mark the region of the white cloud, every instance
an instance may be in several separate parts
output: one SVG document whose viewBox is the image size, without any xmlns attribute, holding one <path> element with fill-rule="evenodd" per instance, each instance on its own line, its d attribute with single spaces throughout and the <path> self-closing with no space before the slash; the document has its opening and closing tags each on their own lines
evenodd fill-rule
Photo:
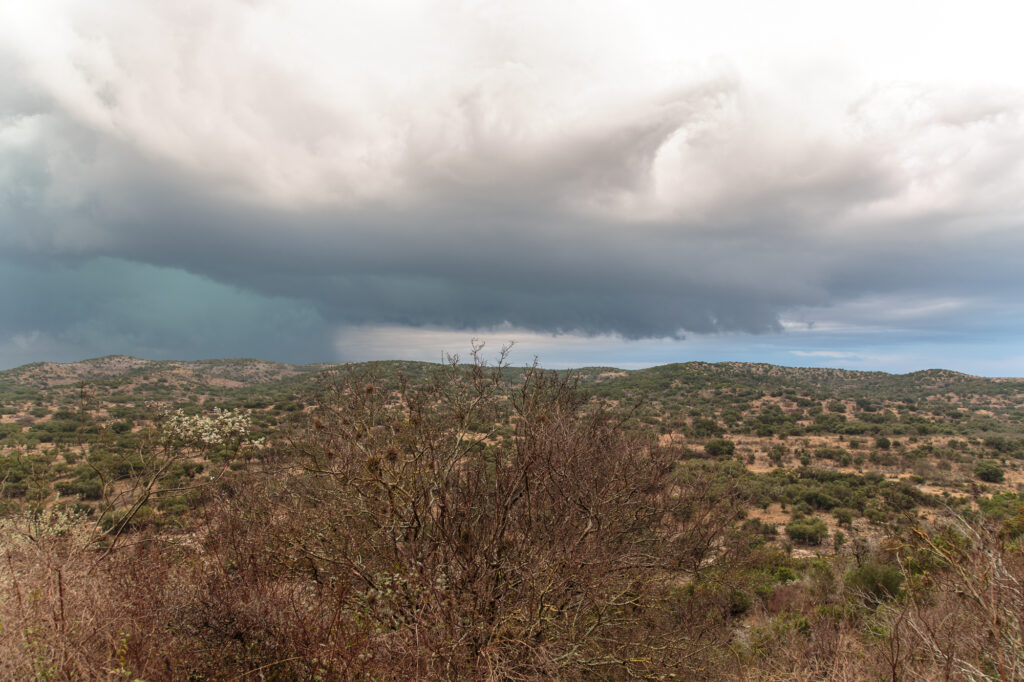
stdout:
<svg viewBox="0 0 1024 682">
<path fill-rule="evenodd" d="M 817 357 L 839 359 L 861 359 L 860 355 L 852 352 L 836 351 L 815 351 L 793 350 L 791 353 L 800 357 Z"/>
<path fill-rule="evenodd" d="M 144 2 L 121 0 L 101 5 L 44 0 L 7 4 L 0 18 L 0 40 L 46 97 L 76 121 L 206 178 L 232 195 L 295 206 L 412 200 L 443 185 L 497 184 L 510 174 L 549 174 L 575 145 L 595 146 L 629 134 L 637 156 L 616 159 L 629 167 L 588 175 L 575 165 L 557 180 L 564 205 L 580 210 L 615 210 L 621 215 L 700 217 L 758 197 L 786 196 L 813 206 L 813 196 L 866 180 L 863 190 L 823 208 L 871 217 L 960 206 L 996 171 L 1022 156 L 1021 79 L 1012 64 L 1024 61 L 1019 41 L 998 42 L 1011 23 L 1004 4 L 933 4 L 926 11 L 868 1 L 845 9 L 808 2 L 706 4 L 598 2 L 594 3 L 394 2 Z M 1017 174 L 988 189 L 991 198 L 1016 202 Z M 860 176 L 874 164 L 876 181 Z"/>
</svg>

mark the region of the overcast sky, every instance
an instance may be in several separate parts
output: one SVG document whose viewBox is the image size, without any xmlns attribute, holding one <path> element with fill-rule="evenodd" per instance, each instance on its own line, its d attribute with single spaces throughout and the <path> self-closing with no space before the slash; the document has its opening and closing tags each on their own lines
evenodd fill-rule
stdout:
<svg viewBox="0 0 1024 682">
<path fill-rule="evenodd" d="M 600 364 L 630 367 L 693 360 L 737 360 L 897 371 L 942 367 L 986 375 L 1024 375 L 1024 44 L 1014 2 L 805 2 L 473 1 L 119 0 L 0 2 L 0 367 L 121 353 L 157 360 L 247 356 L 293 362 L 403 358 L 437 360 L 443 351 L 465 352 L 474 336 L 496 346 L 515 339 L 520 363 L 538 355 L 545 366 Z"/>
</svg>

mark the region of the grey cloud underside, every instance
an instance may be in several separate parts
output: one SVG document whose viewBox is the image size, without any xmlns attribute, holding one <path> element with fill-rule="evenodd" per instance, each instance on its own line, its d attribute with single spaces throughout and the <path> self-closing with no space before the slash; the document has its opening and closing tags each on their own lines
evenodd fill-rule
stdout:
<svg viewBox="0 0 1024 682">
<path fill-rule="evenodd" d="M 79 262 L 26 260 L 12 261 L 0 257 L 0 290 L 15 293 L 0 299 L 0 365 L 11 366 L 44 359 L 67 361 L 113 353 L 127 353 L 155 359 L 189 359 L 243 355 L 298 362 L 311 362 L 333 357 L 329 330 L 311 305 L 291 300 L 265 298 L 174 269 L 158 268 L 107 258 Z"/>
<path fill-rule="evenodd" d="M 54 249 L 69 263 L 99 254 L 186 270 L 260 294 L 312 302 L 328 322 L 339 324 L 382 323 L 443 326 L 472 329 L 509 323 L 529 329 L 546 331 L 617 332 L 627 337 L 674 336 L 684 330 L 702 332 L 725 330 L 763 331 L 777 328 L 777 300 L 740 286 L 707 284 L 686 265 L 704 257 L 694 253 L 702 247 L 674 239 L 651 252 L 611 226 L 598 244 L 582 225 L 551 224 L 557 217 L 536 214 L 463 226 L 460 215 L 444 213 L 390 216 L 319 215 L 313 217 L 197 201 L 196 195 L 166 196 L 138 210 L 145 223 L 106 221 L 101 246 L 77 245 L 72 249 Z M 714 268 L 723 275 L 736 266 L 733 256 L 724 257 Z M 42 260 L 37 240 L 32 251 Z M 146 194 L 128 191 L 135 199 Z"/>
<path fill-rule="evenodd" d="M 829 228 L 850 206 L 884 200 L 902 188 L 901 181 L 875 152 L 823 150 L 812 180 L 794 178 L 760 189 L 745 181 L 758 158 L 724 158 L 719 163 L 736 165 L 737 186 L 730 198 L 697 217 L 632 219 L 614 211 L 574 210 L 564 198 L 583 200 L 643 190 L 658 148 L 738 86 L 726 81 L 691 90 L 599 132 L 589 132 L 535 158 L 510 158 L 507 151 L 482 149 L 474 163 L 432 170 L 424 160 L 411 200 L 364 202 L 356 208 L 283 209 L 230 197 L 230 192 L 114 137 L 82 125 L 44 101 L 23 94 L 4 98 L 6 127 L 31 120 L 47 132 L 40 144 L 0 156 L 0 241 L 7 258 L 43 268 L 47 262 L 81 263 L 100 256 L 184 270 L 259 296 L 309 303 L 327 325 L 377 323 L 474 329 L 504 324 L 545 332 L 617 333 L 629 338 L 735 331 L 756 333 L 780 330 L 780 316 L 799 307 L 824 308 L 873 294 L 959 295 L 1009 299 L 1020 285 L 1018 256 L 1024 252 L 1024 241 L 1013 225 L 937 238 L 964 217 L 951 211 L 838 233 Z M 74 320 L 75 295 L 46 290 L 34 292 L 38 305 L 52 311 L 52 325 Z M 120 313 L 84 306 L 110 319 Z M 24 328 L 43 323 L 23 315 Z"/>
</svg>

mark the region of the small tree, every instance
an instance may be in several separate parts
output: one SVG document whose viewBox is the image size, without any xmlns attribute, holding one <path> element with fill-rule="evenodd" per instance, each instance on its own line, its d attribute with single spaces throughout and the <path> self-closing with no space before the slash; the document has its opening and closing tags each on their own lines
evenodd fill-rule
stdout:
<svg viewBox="0 0 1024 682">
<path fill-rule="evenodd" d="M 833 545 L 834 551 L 838 554 L 845 543 L 847 539 L 845 533 L 841 530 L 837 529 L 833 536 Z"/>
<path fill-rule="evenodd" d="M 787 535 L 794 541 L 801 544 L 814 545 L 820 545 L 828 535 L 828 530 L 825 523 L 822 519 L 815 517 L 798 519 L 791 522 L 786 526 Z"/>
<path fill-rule="evenodd" d="M 768 454 L 769 458 L 775 466 L 781 466 L 784 459 L 788 452 L 788 448 L 781 444 L 774 444 L 769 450 Z"/>
<path fill-rule="evenodd" d="M 904 579 L 899 566 L 874 562 L 868 562 L 847 574 L 846 583 L 849 588 L 869 601 L 875 603 L 898 596 Z"/>
<path fill-rule="evenodd" d="M 723 428 L 714 418 L 696 417 L 690 426 L 686 430 L 688 436 L 695 438 L 699 438 L 720 437 L 724 432 Z"/>
<path fill-rule="evenodd" d="M 990 460 L 982 460 L 975 465 L 974 472 L 977 478 L 983 481 L 993 483 L 1001 483 L 1004 479 L 1004 472 L 1002 468 L 997 462 Z"/>
<path fill-rule="evenodd" d="M 709 457 L 720 458 L 725 458 L 732 457 L 735 452 L 735 443 L 731 440 L 720 438 L 714 438 L 705 443 L 705 452 Z"/>
</svg>

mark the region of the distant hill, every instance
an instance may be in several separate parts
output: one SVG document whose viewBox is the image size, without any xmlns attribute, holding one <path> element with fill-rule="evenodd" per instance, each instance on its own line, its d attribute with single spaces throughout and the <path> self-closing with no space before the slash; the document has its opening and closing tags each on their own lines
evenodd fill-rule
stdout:
<svg viewBox="0 0 1024 682">
<path fill-rule="evenodd" d="M 190 361 L 150 361 L 129 356 L 112 355 L 70 363 L 39 362 L 0 372 L 0 381 L 51 387 L 90 381 L 124 378 L 143 380 L 159 377 L 174 378 L 177 384 L 184 382 L 222 384 L 239 386 L 271 382 L 323 369 L 326 365 L 292 365 L 253 359 L 233 359 Z"/>
<path fill-rule="evenodd" d="M 703 389 L 709 387 L 757 388 L 764 390 L 778 388 L 807 393 L 887 397 L 919 397 L 940 392 L 1010 394 L 1024 392 L 1024 379 L 995 379 L 979 377 L 946 370 L 933 369 L 904 374 L 824 368 L 789 367 L 758 363 L 723 362 L 719 363 L 689 362 L 622 372 L 623 376 L 610 383 L 607 388 L 635 389 L 651 394 L 682 390 Z"/>
<path fill-rule="evenodd" d="M 299 390 L 310 385 L 326 371 L 344 368 L 374 371 L 386 380 L 403 373 L 413 379 L 422 378 L 439 364 L 407 361 L 381 361 L 357 363 L 322 363 L 299 365 L 244 358 L 191 361 L 151 361 L 123 355 L 113 355 L 69 363 L 39 362 L 0 372 L 0 398 L 29 397 L 37 392 L 67 393 L 84 384 L 101 394 L 126 392 L 156 400 L 193 400 L 201 396 L 237 397 L 258 388 L 262 392 L 276 393 L 282 390 Z M 827 368 L 786 367 L 760 363 L 723 362 L 719 363 L 691 362 L 665 365 L 637 370 L 626 370 L 609 367 L 588 367 L 571 370 L 585 390 L 600 395 L 642 394 L 649 399 L 702 390 L 777 389 L 825 397 L 849 395 L 903 399 L 915 399 L 939 393 L 1024 396 L 1024 379 L 989 379 L 936 368 L 903 375 Z M 508 370 L 508 378 L 516 384 L 523 370 L 514 366 Z"/>
</svg>

